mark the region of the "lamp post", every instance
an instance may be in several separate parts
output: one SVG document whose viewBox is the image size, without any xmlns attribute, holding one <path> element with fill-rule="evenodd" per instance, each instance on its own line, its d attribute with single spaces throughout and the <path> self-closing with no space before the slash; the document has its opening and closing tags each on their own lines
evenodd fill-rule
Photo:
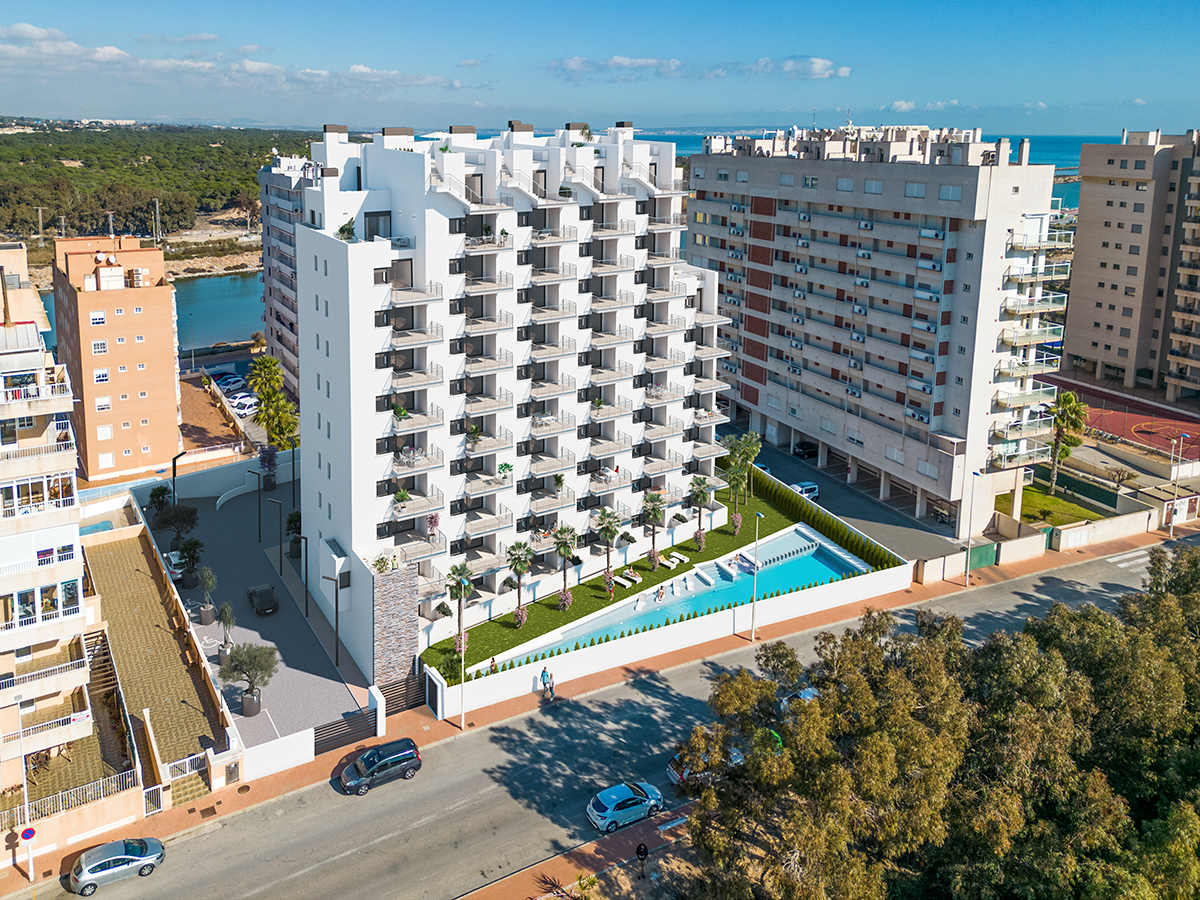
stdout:
<svg viewBox="0 0 1200 900">
<path fill-rule="evenodd" d="M 305 612 L 306 620 L 309 616 L 309 578 L 308 574 L 309 570 L 308 563 L 308 538 L 304 535 L 299 535 L 300 539 L 303 543 L 304 547 L 304 573 L 305 595 Z"/>
<path fill-rule="evenodd" d="M 297 445 L 295 435 L 290 438 L 292 451 L 291 464 L 292 498 L 292 508 L 296 509 L 296 460 L 295 460 Z"/>
<path fill-rule="evenodd" d="M 256 495 L 257 499 L 258 525 L 258 541 L 261 545 L 262 540 L 261 531 L 261 495 L 262 477 L 260 472 L 253 470 L 247 470 L 248 473 L 254 476 L 258 479 L 258 486 Z"/>
<path fill-rule="evenodd" d="M 18 708 L 18 731 L 19 749 L 22 765 L 23 819 L 25 828 L 30 827 L 29 803 L 28 793 L 27 766 L 23 742 L 23 724 L 20 719 L 20 705 L 23 700 L 23 695 L 16 695 L 14 699 Z M 35 880 L 33 864 L 34 855 L 33 850 L 33 840 L 27 843 L 28 850 L 27 877 L 31 882 Z"/>
<path fill-rule="evenodd" d="M 339 590 L 340 586 L 340 577 L 321 576 L 323 580 L 333 581 L 335 588 L 335 601 L 334 605 L 335 617 L 335 668 L 340 667 L 340 624 L 339 620 L 340 612 Z"/>
<path fill-rule="evenodd" d="M 460 654 L 460 731 L 465 731 L 465 631 L 463 627 L 462 616 L 459 620 L 460 641 L 462 645 Z M 471 589 L 471 581 L 463 576 L 460 580 L 460 589 L 467 590 Z"/>
<path fill-rule="evenodd" d="M 176 484 L 177 470 L 177 460 L 186 454 L 186 451 L 181 451 L 172 458 L 172 503 L 177 504 Z"/>
<path fill-rule="evenodd" d="M 756 639 L 756 614 L 757 592 L 758 558 L 759 528 L 761 521 L 766 516 L 760 512 L 756 512 L 755 529 L 756 534 L 755 541 L 754 568 L 752 595 L 752 616 L 751 639 L 753 643 Z"/>
<path fill-rule="evenodd" d="M 969 511 L 967 527 L 968 529 L 966 550 L 965 557 L 965 584 L 969 589 L 970 583 L 970 557 L 972 541 L 973 509 L 973 505 L 976 483 L 974 478 L 980 474 L 978 471 L 973 470 L 971 474 L 971 494 L 969 504 Z"/>
<path fill-rule="evenodd" d="M 278 509 L 279 531 L 279 571 L 282 579 L 283 574 L 283 528 L 282 505 L 281 501 L 273 498 L 268 498 L 268 502 L 276 504 Z"/>
<path fill-rule="evenodd" d="M 195 372 L 195 352 L 194 329 L 194 314 L 189 312 L 189 319 L 191 334 L 190 340 L 191 346 L 191 371 Z"/>
<path fill-rule="evenodd" d="M 1173 470 L 1174 480 L 1173 498 L 1172 503 L 1171 520 L 1169 528 L 1169 537 L 1173 539 L 1173 532 L 1176 516 L 1176 510 L 1175 506 L 1178 496 L 1179 474 L 1179 469 L 1181 465 L 1183 448 L 1183 439 L 1190 438 L 1190 434 L 1181 433 L 1178 437 L 1172 440 L 1172 451 L 1178 440 L 1179 446 L 1179 451 L 1178 456 L 1175 461 L 1175 466 Z"/>
</svg>

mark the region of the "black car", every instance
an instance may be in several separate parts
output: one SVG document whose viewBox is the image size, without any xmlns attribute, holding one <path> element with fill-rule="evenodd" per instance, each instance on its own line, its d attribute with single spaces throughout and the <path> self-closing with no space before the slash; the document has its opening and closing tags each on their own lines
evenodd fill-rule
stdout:
<svg viewBox="0 0 1200 900">
<path fill-rule="evenodd" d="M 815 443 L 806 441 L 796 443 L 793 447 L 793 455 L 805 460 L 818 457 L 819 453 L 819 446 Z"/>
<path fill-rule="evenodd" d="M 422 763 L 419 751 L 413 740 L 406 738 L 371 748 L 343 769 L 339 777 L 342 788 L 348 793 L 364 796 L 373 787 L 398 778 L 411 779 L 421 767 Z"/>
<path fill-rule="evenodd" d="M 256 613 L 261 614 L 273 613 L 279 609 L 279 600 L 272 586 L 268 584 L 264 584 L 248 589 L 247 597 Z"/>
</svg>

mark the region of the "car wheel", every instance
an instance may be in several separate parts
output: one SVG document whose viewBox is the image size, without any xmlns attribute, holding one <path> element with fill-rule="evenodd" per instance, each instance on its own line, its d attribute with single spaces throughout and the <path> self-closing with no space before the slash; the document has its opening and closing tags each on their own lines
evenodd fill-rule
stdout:
<svg viewBox="0 0 1200 900">
<path fill-rule="evenodd" d="M 660 812 L 661 808 L 658 804 L 650 804 L 647 809 L 647 818 L 652 817 Z"/>
<path fill-rule="evenodd" d="M 153 864 L 144 864 L 138 871 L 138 875 L 142 877 L 148 876 L 154 871 L 155 867 Z"/>
<path fill-rule="evenodd" d="M 370 788 L 369 784 L 363 783 L 356 788 L 355 793 L 359 796 L 365 796 L 368 792 Z"/>
<path fill-rule="evenodd" d="M 91 896 L 97 891 L 97 885 L 93 883 L 85 884 L 78 893 L 82 896 Z"/>
<path fill-rule="evenodd" d="M 609 821 L 606 826 L 605 831 L 610 834 L 616 831 L 618 827 L 618 823 L 615 821 Z"/>
<path fill-rule="evenodd" d="M 408 780 L 412 779 L 415 775 L 417 771 L 415 768 L 410 768 L 402 774 L 403 779 Z"/>
</svg>

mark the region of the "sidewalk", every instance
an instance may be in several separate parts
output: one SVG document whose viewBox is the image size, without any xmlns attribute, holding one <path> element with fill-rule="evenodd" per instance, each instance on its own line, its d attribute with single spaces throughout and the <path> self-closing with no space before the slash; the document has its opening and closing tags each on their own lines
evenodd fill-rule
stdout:
<svg viewBox="0 0 1200 900">
<path fill-rule="evenodd" d="M 234 784 L 181 807 L 170 809 L 139 822 L 138 835 L 168 840 L 218 827 L 217 819 L 332 779 L 356 749 L 348 747 L 318 756 L 313 762 L 245 784 Z M 512 898 L 541 897 L 553 888 L 537 889 L 537 884 L 554 884 L 554 879 L 574 881 L 576 873 L 592 874 L 629 858 L 640 841 L 654 848 L 641 829 L 656 833 L 657 825 L 681 815 L 677 812 L 580 846 L 471 893 L 470 898 Z M 579 699 L 605 688 L 747 646 L 749 634 L 739 633 L 563 683 L 558 689 L 559 703 Z M 964 591 L 962 579 L 919 585 L 859 603 L 849 604 L 757 629 L 759 641 L 768 641 L 858 618 L 866 608 L 891 609 L 914 605 Z M 1166 532 L 1155 532 L 1061 553 L 1050 551 L 1043 558 L 971 572 L 972 587 L 999 583 L 1166 542 Z M 387 717 L 387 740 L 410 737 L 423 747 L 460 736 L 459 722 L 437 721 L 427 706 L 394 714 Z M 466 729 L 482 728 L 536 711 L 546 704 L 537 692 L 467 713 Z M 66 873 L 81 851 L 99 842 L 100 836 L 64 854 L 53 849 L 38 854 L 38 882 Z M 24 855 L 19 853 L 6 874 L 17 876 L 7 882 L 13 897 L 28 896 L 34 887 L 25 882 Z M 1200 532 L 1200 521 L 1176 529 L 1177 539 Z M 670 842 L 664 837 L 657 846 Z"/>
</svg>

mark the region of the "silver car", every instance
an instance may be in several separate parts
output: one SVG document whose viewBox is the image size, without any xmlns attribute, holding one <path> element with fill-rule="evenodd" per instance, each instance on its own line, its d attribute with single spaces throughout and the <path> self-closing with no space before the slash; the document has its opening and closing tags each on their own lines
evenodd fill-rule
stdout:
<svg viewBox="0 0 1200 900">
<path fill-rule="evenodd" d="M 598 793 L 587 806 L 586 813 L 589 820 L 598 830 L 610 833 L 622 826 L 657 814 L 664 806 L 663 795 L 655 786 L 644 782 L 631 782 L 616 785 Z"/>
<path fill-rule="evenodd" d="M 98 887 L 138 875 L 143 877 L 149 876 L 165 857 L 165 850 L 161 842 L 152 838 L 133 838 L 111 842 L 84 852 L 70 872 L 69 885 L 71 891 L 83 896 L 89 896 L 95 893 Z"/>
</svg>

